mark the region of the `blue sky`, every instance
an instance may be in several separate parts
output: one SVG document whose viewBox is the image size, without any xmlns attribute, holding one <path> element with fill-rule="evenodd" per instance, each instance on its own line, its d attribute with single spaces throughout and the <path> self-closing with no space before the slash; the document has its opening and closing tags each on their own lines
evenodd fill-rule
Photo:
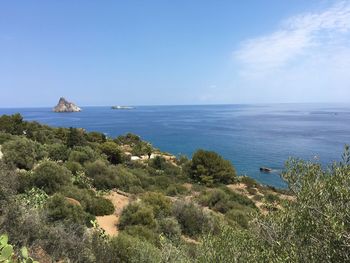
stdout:
<svg viewBox="0 0 350 263">
<path fill-rule="evenodd" d="M 142 1 L 30 0 L 0 1 L 0 107 L 28 107 L 51 106 L 57 103 L 59 97 L 64 96 L 80 105 L 111 105 L 115 104 L 146 105 L 174 104 L 263 103 L 306 102 L 350 102 L 350 1 L 304 0 L 262 0 L 233 1 L 177 0 Z"/>
</svg>

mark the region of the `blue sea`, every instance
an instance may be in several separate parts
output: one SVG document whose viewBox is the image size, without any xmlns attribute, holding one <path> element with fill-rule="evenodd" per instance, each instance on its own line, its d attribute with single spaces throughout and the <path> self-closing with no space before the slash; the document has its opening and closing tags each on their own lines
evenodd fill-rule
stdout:
<svg viewBox="0 0 350 263">
<path fill-rule="evenodd" d="M 320 162 L 325 165 L 331 162 L 340 160 L 345 143 L 350 143 L 350 104 L 283 104 L 260 105 L 216 105 L 194 106 L 139 106 L 132 110 L 113 110 L 109 107 L 83 107 L 83 111 L 79 113 L 53 113 L 50 108 L 34 108 L 0 109 L 0 114 L 21 113 L 27 121 L 33 120 L 53 126 L 74 127 L 81 127 L 91 131 L 100 131 L 111 137 L 131 132 L 139 135 L 144 139 L 150 142 L 156 147 L 176 155 L 184 154 L 190 157 L 194 151 L 200 148 L 216 151 L 232 162 L 239 174 L 250 176 L 262 183 L 280 187 L 286 186 L 279 175 L 283 168 L 286 160 L 290 157 L 296 157 Z M 266 174 L 259 171 L 260 166 L 265 166 L 274 169 L 273 173 Z"/>
</svg>

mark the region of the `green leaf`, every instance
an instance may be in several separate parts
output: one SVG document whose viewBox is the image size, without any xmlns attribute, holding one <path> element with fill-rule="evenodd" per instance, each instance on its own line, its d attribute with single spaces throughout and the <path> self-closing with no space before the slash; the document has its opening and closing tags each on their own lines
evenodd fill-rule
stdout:
<svg viewBox="0 0 350 263">
<path fill-rule="evenodd" d="M 13 247 L 11 245 L 7 245 L 2 249 L 0 257 L 0 261 L 9 259 L 12 256 L 13 252 Z"/>
<path fill-rule="evenodd" d="M 22 247 L 20 251 L 22 256 L 24 259 L 28 259 L 29 255 L 28 256 L 28 251 L 26 247 Z"/>
<path fill-rule="evenodd" d="M 4 235 L 1 235 L 0 238 L 0 246 L 2 246 L 2 247 L 6 245 L 7 245 L 8 241 L 8 237 L 5 233 Z"/>
</svg>

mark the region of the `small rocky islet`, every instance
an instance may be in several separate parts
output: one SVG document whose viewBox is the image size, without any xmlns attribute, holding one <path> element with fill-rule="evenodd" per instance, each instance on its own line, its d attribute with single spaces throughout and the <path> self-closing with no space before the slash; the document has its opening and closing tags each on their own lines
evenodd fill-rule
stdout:
<svg viewBox="0 0 350 263">
<path fill-rule="evenodd" d="M 53 108 L 53 111 L 56 112 L 60 113 L 67 112 L 80 112 L 82 109 L 75 104 L 66 100 L 64 97 L 61 97 L 59 100 L 58 104 Z"/>
</svg>

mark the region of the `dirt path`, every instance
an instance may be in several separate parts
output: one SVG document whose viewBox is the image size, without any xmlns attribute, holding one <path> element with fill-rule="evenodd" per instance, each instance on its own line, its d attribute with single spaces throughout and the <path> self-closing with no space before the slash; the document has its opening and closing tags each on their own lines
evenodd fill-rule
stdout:
<svg viewBox="0 0 350 263">
<path fill-rule="evenodd" d="M 105 216 L 97 216 L 96 219 L 100 227 L 104 230 L 105 230 L 108 235 L 113 236 L 117 235 L 118 234 L 118 230 L 117 225 L 118 224 L 120 215 L 124 207 L 126 207 L 129 203 L 129 198 L 123 195 L 119 194 L 115 192 L 112 192 L 108 195 L 104 197 L 108 199 L 114 204 L 115 210 L 114 214 Z"/>
</svg>

